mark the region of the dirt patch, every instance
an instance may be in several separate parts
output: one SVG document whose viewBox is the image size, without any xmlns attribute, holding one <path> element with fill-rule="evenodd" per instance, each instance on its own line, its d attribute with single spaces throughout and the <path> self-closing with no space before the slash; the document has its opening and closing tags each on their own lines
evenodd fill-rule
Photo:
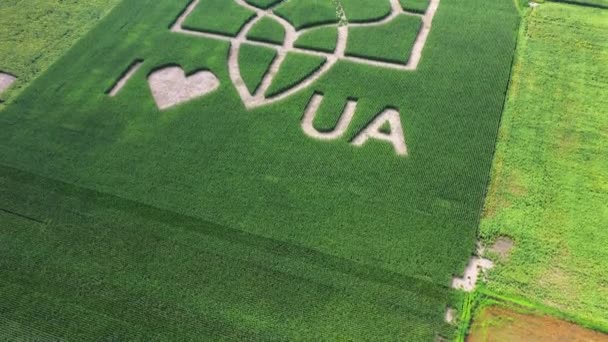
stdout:
<svg viewBox="0 0 608 342">
<path fill-rule="evenodd" d="M 445 322 L 451 325 L 454 325 L 456 322 L 456 318 L 457 312 L 455 309 L 448 307 L 444 316 L 444 318 Z"/>
<path fill-rule="evenodd" d="M 495 242 L 489 249 L 490 252 L 495 254 L 498 255 L 501 260 L 507 260 L 514 245 L 514 241 L 507 237 L 499 237 Z"/>
<path fill-rule="evenodd" d="M 2 93 L 7 89 L 15 82 L 16 78 L 15 76 L 6 73 L 0 72 L 0 94 Z"/>
<path fill-rule="evenodd" d="M 453 278 L 452 283 L 452 288 L 458 289 L 466 292 L 470 292 L 474 289 L 479 278 L 484 276 L 485 272 L 494 266 L 494 264 L 490 260 L 475 256 L 470 259 L 470 260 L 465 270 L 463 277 L 459 278 L 457 277 Z"/>
<path fill-rule="evenodd" d="M 159 109 L 163 110 L 205 95 L 216 90 L 220 84 L 218 78 L 212 73 L 208 71 L 199 71 L 187 77 L 182 68 L 175 66 L 160 69 L 154 72 L 149 76 L 148 81 L 154 98 Z"/>
<path fill-rule="evenodd" d="M 323 95 L 315 94 L 311 99 L 309 104 L 306 108 L 302 123 L 302 128 L 305 133 L 312 138 L 323 140 L 333 140 L 339 138 L 345 134 L 356 112 L 357 101 L 349 100 L 346 105 L 336 127 L 330 132 L 319 132 L 314 126 L 314 120 L 316 115 L 323 100 Z"/>
<path fill-rule="evenodd" d="M 608 342 L 608 335 L 584 328 L 575 324 L 547 316 L 541 316 L 518 313 L 502 307 L 492 306 L 484 309 L 474 321 L 471 330 L 471 332 L 467 339 L 468 342 L 488 342 L 493 341 L 497 342 L 508 341 L 537 341 L 542 342 L 567 341 Z"/>
</svg>

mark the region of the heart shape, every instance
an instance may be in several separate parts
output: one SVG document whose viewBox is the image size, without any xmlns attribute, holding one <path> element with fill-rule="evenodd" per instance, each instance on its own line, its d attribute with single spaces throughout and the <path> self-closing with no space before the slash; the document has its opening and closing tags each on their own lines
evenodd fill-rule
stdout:
<svg viewBox="0 0 608 342">
<path fill-rule="evenodd" d="M 148 81 L 152 94 L 159 109 L 164 110 L 169 108 L 208 94 L 214 91 L 219 87 L 220 83 L 219 79 L 211 72 L 207 71 L 200 71 L 187 76 L 182 68 L 178 66 L 170 66 L 155 71 L 149 75 Z"/>
</svg>

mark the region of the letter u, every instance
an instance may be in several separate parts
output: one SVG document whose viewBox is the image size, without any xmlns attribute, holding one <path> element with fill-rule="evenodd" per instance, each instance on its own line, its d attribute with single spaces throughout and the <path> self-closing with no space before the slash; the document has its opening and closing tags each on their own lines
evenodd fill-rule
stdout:
<svg viewBox="0 0 608 342">
<path fill-rule="evenodd" d="M 347 129 L 355 114 L 357 105 L 357 101 L 349 100 L 348 101 L 336 126 L 332 131 L 326 132 L 319 132 L 314 126 L 314 120 L 321 104 L 324 98 L 324 96 L 320 94 L 314 94 L 311 99 L 306 109 L 302 122 L 302 129 L 307 135 L 313 138 L 323 140 L 331 140 L 338 139 L 346 133 Z"/>
</svg>

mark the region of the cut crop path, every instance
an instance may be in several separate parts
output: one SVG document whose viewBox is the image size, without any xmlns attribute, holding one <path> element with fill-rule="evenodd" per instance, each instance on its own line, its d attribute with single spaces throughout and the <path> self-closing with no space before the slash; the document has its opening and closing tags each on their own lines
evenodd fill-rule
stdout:
<svg viewBox="0 0 608 342">
<path fill-rule="evenodd" d="M 608 161 L 607 156 L 608 146 L 608 74 L 608 11 L 580 6 L 545 3 L 531 11 L 526 29 L 521 35 L 518 53 L 499 139 L 481 230 L 483 238 L 490 241 L 501 235 L 511 236 L 515 244 L 508 263 L 495 268 L 491 281 L 491 289 L 501 294 L 512 294 L 543 303 L 608 328 L 608 284 L 605 279 L 608 272 L 608 185 Z"/>
<path fill-rule="evenodd" d="M 444 321 L 447 306 L 459 308 L 450 285 L 454 274 L 461 274 L 474 250 L 477 225 L 488 177 L 511 64 L 519 16 L 511 1 L 468 0 L 432 2 L 437 10 L 419 66 L 390 65 L 311 51 L 310 55 L 335 62 L 318 78 L 280 100 L 247 107 L 241 89 L 255 87 L 256 76 L 246 82 L 234 75 L 262 74 L 270 58 L 260 57 L 242 69 L 235 46 L 260 45 L 284 54 L 305 52 L 245 40 L 247 29 L 236 37 L 183 29 L 183 14 L 203 15 L 205 0 L 122 1 L 110 15 L 0 114 L 0 207 L 5 228 L 0 230 L 0 311 L 4 319 L 68 340 L 395 340 L 416 341 L 453 336 L 455 328 Z M 160 111 L 149 78 L 170 65 L 188 74 L 204 70 L 215 75 L 220 85 L 214 91 Z M 325 95 L 315 123 L 323 128 L 347 104 L 357 103 L 354 115 L 338 140 L 329 142 L 309 137 L 302 128 L 303 115 L 314 93 Z M 390 115 L 392 130 L 400 122 L 407 140 L 407 157 L 401 156 L 391 144 L 381 140 L 354 147 L 355 139 L 383 113 Z M 218 16 L 209 24 L 227 30 L 256 23 L 245 12 L 240 21 Z M 285 65 L 269 69 L 289 85 L 302 70 L 287 59 Z M 144 61 L 116 96 L 105 94 L 135 61 Z M 265 10 L 246 7 L 255 12 L 258 19 Z M 347 26 L 341 26 L 340 35 L 345 38 Z M 346 47 L 341 38 L 338 53 Z"/>
</svg>

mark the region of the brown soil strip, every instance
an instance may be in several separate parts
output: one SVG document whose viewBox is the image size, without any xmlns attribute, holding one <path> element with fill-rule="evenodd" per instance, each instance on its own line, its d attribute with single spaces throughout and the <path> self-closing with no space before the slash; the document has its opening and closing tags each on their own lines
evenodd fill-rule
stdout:
<svg viewBox="0 0 608 342">
<path fill-rule="evenodd" d="M 342 136 L 346 133 L 347 129 L 355 114 L 357 105 L 357 102 L 352 100 L 348 101 L 336 126 L 331 132 L 319 132 L 314 126 L 314 120 L 323 99 L 323 95 L 315 94 L 311 99 L 309 104 L 305 111 L 304 117 L 302 123 L 302 129 L 310 137 L 321 140 L 331 140 L 336 139 Z"/>
<path fill-rule="evenodd" d="M 353 146 L 362 146 L 370 139 L 374 139 L 388 142 L 392 144 L 397 154 L 401 156 L 407 156 L 408 152 L 402 127 L 399 112 L 393 109 L 387 109 L 379 115 L 361 132 L 356 136 L 352 142 Z M 391 132 L 388 134 L 382 131 L 382 127 L 388 123 L 391 128 Z"/>
<path fill-rule="evenodd" d="M 128 69 L 126 73 L 124 73 L 120 79 L 116 83 L 109 92 L 108 91 L 109 96 L 113 97 L 117 95 L 122 89 L 126 84 L 134 75 L 139 69 L 142 65 L 144 61 L 138 60 L 131 64 Z"/>
<path fill-rule="evenodd" d="M 506 237 L 499 237 L 495 242 L 489 249 L 490 252 L 496 254 L 502 261 L 507 260 L 514 245 L 514 242 L 510 238 Z"/>
<path fill-rule="evenodd" d="M 584 328 L 575 324 L 547 316 L 541 316 L 518 313 L 502 307 L 496 306 L 491 306 L 483 310 L 474 321 L 471 330 L 470 334 L 467 339 L 468 342 L 481 342 L 526 341 L 549 342 L 559 341 L 580 342 L 608 342 L 608 335 Z"/>
<path fill-rule="evenodd" d="M 6 73 L 0 72 L 0 94 L 4 92 L 7 89 L 16 81 L 16 77 L 12 75 Z"/>
</svg>

